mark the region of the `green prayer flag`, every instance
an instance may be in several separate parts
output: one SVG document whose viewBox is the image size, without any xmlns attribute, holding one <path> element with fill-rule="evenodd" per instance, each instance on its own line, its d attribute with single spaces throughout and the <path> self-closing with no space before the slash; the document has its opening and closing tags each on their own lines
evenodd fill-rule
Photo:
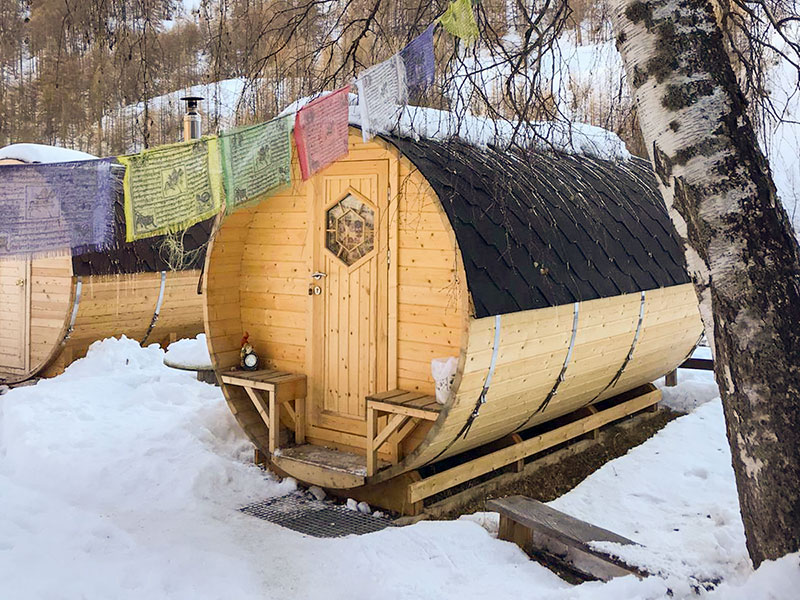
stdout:
<svg viewBox="0 0 800 600">
<path fill-rule="evenodd" d="M 445 13 L 439 18 L 439 22 L 444 29 L 452 35 L 464 40 L 469 43 L 476 41 L 479 37 L 479 32 L 472 8 L 471 0 L 454 0 L 449 6 Z"/>
<path fill-rule="evenodd" d="M 118 157 L 119 162 L 126 166 L 123 183 L 127 241 L 167 234 L 185 229 L 218 213 L 222 205 L 220 163 L 217 137 L 208 136 L 201 139 L 145 150 L 138 154 Z"/>
<path fill-rule="evenodd" d="M 288 115 L 257 125 L 239 128 L 220 134 L 223 180 L 228 212 L 254 201 L 291 183 L 291 134 L 294 115 Z"/>
</svg>

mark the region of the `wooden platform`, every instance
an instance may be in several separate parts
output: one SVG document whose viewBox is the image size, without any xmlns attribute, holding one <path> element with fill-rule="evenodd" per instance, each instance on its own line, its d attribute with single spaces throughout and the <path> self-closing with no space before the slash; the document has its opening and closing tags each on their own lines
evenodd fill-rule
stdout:
<svg viewBox="0 0 800 600">
<path fill-rule="evenodd" d="M 633 574 L 640 575 L 645 574 L 640 570 L 630 566 L 593 546 L 594 542 L 611 542 L 623 545 L 631 545 L 635 542 L 608 530 L 596 526 L 559 511 L 528 497 L 518 495 L 487 502 L 486 509 L 500 513 L 499 539 L 514 542 L 527 552 L 533 554 L 545 554 L 550 558 L 563 564 L 586 579 L 596 579 L 607 581 L 615 577 Z"/>
<path fill-rule="evenodd" d="M 305 444 L 278 450 L 272 457 L 272 462 L 281 469 L 286 470 L 307 483 L 329 488 L 351 488 L 364 485 L 366 477 L 366 460 L 364 456 L 309 444 Z"/>
</svg>

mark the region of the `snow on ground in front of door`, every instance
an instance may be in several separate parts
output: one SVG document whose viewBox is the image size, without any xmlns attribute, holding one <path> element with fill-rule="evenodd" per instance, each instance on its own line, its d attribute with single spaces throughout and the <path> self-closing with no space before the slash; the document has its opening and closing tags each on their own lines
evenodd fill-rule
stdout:
<svg viewBox="0 0 800 600">
<path fill-rule="evenodd" d="M 527 597 L 567 599 L 665 598 L 696 598 L 691 588 L 696 579 L 719 577 L 726 581 L 702 598 L 789 598 L 800 585 L 798 554 L 764 565 L 754 574 L 747 561 L 718 399 L 708 373 L 681 378 L 681 385 L 664 393 L 686 405 L 683 395 L 700 394 L 704 403 L 625 456 L 606 465 L 554 505 L 648 545 L 638 558 L 662 576 L 570 586 L 525 556 L 515 545 L 497 540 L 485 529 L 472 521 L 428 522 L 345 539 L 314 539 L 237 512 L 241 505 L 294 490 L 293 481 L 278 482 L 251 465 L 251 447 L 238 429 L 217 388 L 194 380 L 193 374 L 164 367 L 164 352 L 155 346 L 143 349 L 134 341 L 110 339 L 93 344 L 87 357 L 72 364 L 62 376 L 0 396 L 0 599 L 113 599 L 318 598 L 322 599 Z M 497 522 L 493 515 L 482 515 L 489 529 Z"/>
</svg>

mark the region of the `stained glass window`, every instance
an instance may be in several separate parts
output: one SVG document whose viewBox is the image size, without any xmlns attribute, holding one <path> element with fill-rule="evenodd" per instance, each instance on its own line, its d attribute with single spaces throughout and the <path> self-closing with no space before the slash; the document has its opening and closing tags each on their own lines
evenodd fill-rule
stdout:
<svg viewBox="0 0 800 600">
<path fill-rule="evenodd" d="M 327 215 L 326 247 L 346 264 L 350 266 L 374 249 L 374 226 L 375 214 L 373 208 L 353 195 L 349 194 L 328 210 Z"/>
</svg>

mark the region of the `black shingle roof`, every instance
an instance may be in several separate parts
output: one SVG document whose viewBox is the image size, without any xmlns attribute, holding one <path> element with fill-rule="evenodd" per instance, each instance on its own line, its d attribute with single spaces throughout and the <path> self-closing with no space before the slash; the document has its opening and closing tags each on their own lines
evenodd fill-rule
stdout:
<svg viewBox="0 0 800 600">
<path fill-rule="evenodd" d="M 543 152 L 525 153 L 479 148 L 460 142 L 389 138 L 421 172 L 437 194 L 452 225 L 461 250 L 476 318 L 612 296 L 689 282 L 681 245 L 668 215 L 649 164 L 639 158 L 619 163 L 582 156 Z"/>
</svg>

